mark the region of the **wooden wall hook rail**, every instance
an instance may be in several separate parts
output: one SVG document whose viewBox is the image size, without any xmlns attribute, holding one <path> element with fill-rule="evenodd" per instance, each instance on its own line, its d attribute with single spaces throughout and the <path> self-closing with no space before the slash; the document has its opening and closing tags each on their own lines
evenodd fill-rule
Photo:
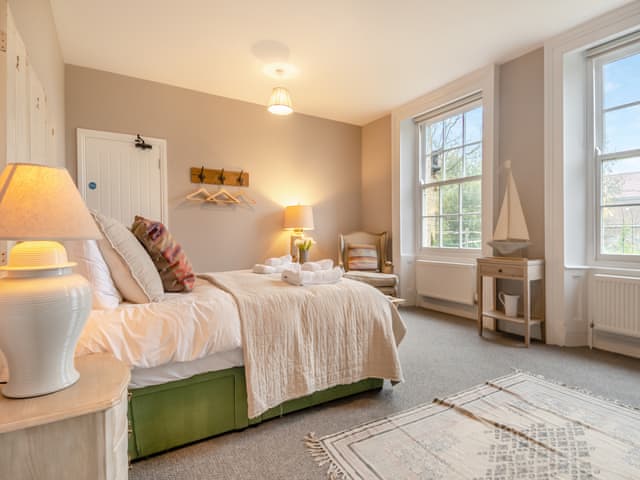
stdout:
<svg viewBox="0 0 640 480">
<path fill-rule="evenodd" d="M 203 167 L 191 167 L 190 171 L 191 177 L 191 183 L 201 183 L 213 185 L 219 185 L 238 186 L 249 187 L 249 173 L 243 170 L 239 171 L 230 171 L 223 169 L 207 169 Z"/>
</svg>

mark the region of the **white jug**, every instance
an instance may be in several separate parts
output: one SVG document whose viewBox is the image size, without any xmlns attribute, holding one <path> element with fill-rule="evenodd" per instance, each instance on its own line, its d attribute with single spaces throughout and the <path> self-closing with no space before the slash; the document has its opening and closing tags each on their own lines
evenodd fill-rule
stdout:
<svg viewBox="0 0 640 480">
<path fill-rule="evenodd" d="M 516 317 L 517 315 L 518 302 L 520 297 L 517 295 L 508 295 L 503 292 L 498 293 L 498 298 L 500 302 L 504 307 L 505 315 L 511 317 Z"/>
</svg>

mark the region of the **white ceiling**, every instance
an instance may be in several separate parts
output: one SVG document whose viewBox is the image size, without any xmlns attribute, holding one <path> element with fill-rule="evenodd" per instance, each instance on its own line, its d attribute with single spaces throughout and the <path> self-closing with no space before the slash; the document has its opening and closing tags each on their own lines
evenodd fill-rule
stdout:
<svg viewBox="0 0 640 480">
<path fill-rule="evenodd" d="M 296 112 L 362 125 L 387 113 L 393 108 L 471 71 L 494 62 L 501 62 L 542 44 L 545 39 L 622 4 L 628 0 L 256 0 L 51 0 L 65 62 L 127 75 L 265 105 L 272 87 L 280 83 L 290 89 Z M 276 80 L 263 71 L 272 62 L 285 62 L 295 67 L 284 80 Z"/>
</svg>

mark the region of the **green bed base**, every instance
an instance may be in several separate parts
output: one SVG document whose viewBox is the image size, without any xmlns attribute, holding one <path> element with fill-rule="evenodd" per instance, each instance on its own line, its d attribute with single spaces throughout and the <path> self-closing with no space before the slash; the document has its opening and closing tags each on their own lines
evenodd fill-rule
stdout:
<svg viewBox="0 0 640 480">
<path fill-rule="evenodd" d="M 239 430 L 272 418 L 333 400 L 365 391 L 382 388 L 383 379 L 368 379 L 349 385 L 341 385 L 303 397 L 285 402 L 254 419 L 249 419 L 247 415 L 247 401 L 244 368 L 239 367 L 220 371 L 201 374 L 186 379 L 138 389 L 130 390 L 128 410 L 129 426 L 128 450 L 130 459 L 137 459 L 216 435 L 235 430 Z"/>
</svg>

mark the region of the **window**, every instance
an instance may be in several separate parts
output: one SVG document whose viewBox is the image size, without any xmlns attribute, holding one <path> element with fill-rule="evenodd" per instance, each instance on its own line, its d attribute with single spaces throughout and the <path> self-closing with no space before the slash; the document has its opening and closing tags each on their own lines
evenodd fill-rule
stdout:
<svg viewBox="0 0 640 480">
<path fill-rule="evenodd" d="M 596 229 L 597 256 L 601 258 L 640 259 L 640 42 L 599 49 L 600 53 L 592 56 L 593 74 L 594 125 L 593 138 L 595 155 Z"/>
<path fill-rule="evenodd" d="M 421 229 L 421 248 L 481 249 L 482 227 L 482 165 L 483 111 L 481 103 L 475 96 L 471 102 L 468 98 L 462 106 L 449 108 L 444 112 L 429 116 L 425 119 L 418 119 L 420 139 Z"/>
</svg>

